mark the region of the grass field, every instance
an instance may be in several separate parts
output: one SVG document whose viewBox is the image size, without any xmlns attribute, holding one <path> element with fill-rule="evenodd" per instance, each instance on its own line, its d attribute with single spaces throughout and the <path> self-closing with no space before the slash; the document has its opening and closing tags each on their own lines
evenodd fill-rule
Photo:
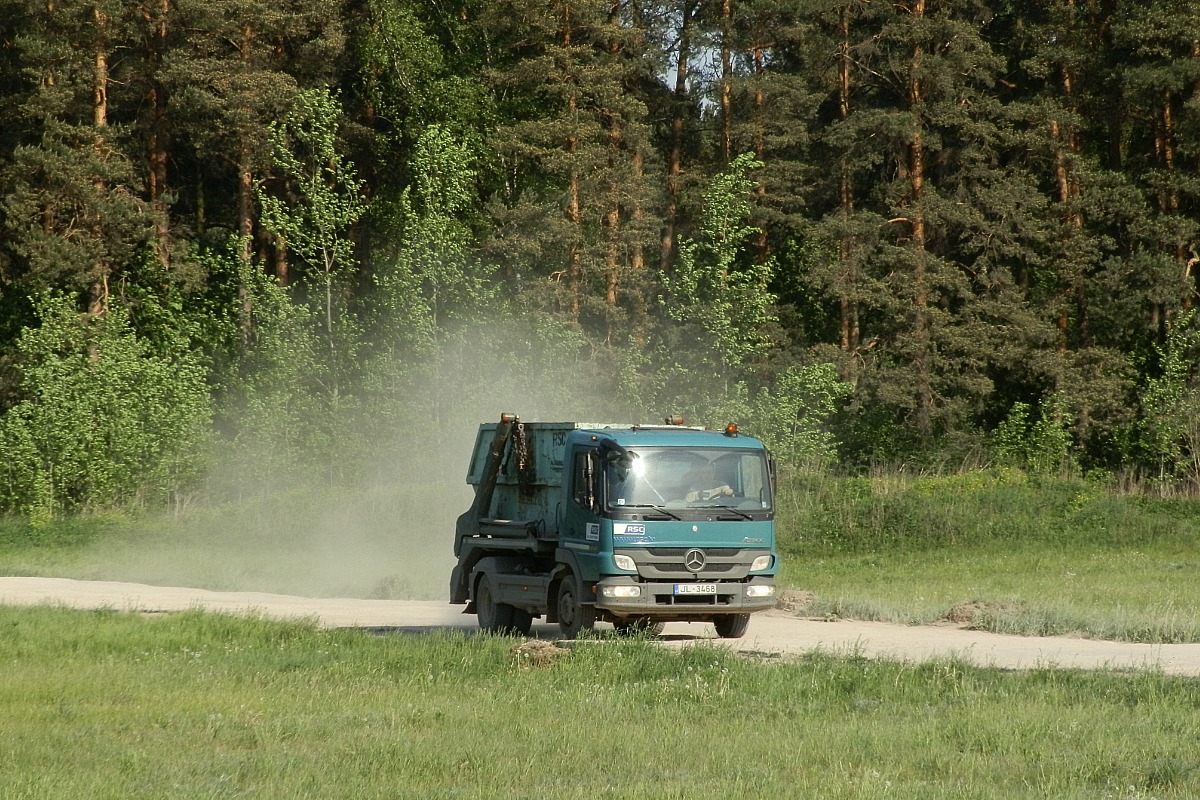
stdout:
<svg viewBox="0 0 1200 800">
<path fill-rule="evenodd" d="M 1151 499 L 1117 494 L 1090 482 L 1037 480 L 1015 471 L 989 471 L 935 478 L 894 475 L 872 478 L 785 478 L 779 493 L 779 546 L 784 558 L 781 584 L 812 596 L 805 614 L 919 624 L 948 616 L 996 632 L 1075 635 L 1146 642 L 1200 642 L 1200 501 Z M 0 523 L 0 574 L 122 580 L 223 590 L 252 590 L 319 596 L 444 599 L 451 565 L 453 518 L 470 500 L 460 486 L 342 493 L 294 493 L 239 506 L 195 510 L 177 519 L 106 517 L 62 521 L 41 529 L 14 520 Z"/>
<path fill-rule="evenodd" d="M 784 582 L 814 595 L 808 613 L 920 624 L 948 616 L 991 631 L 1040 635 L 1059 634 L 1153 642 L 1200 641 L 1200 501 L 1118 495 L 1096 484 L 1077 481 L 1034 481 L 1020 473 L 998 470 L 940 478 L 800 479 L 783 486 L 780 543 L 784 556 Z"/>
<path fill-rule="evenodd" d="M 1086 673 L 1054 669 L 1009 674 L 946 660 L 916 665 L 817 655 L 786 663 L 746 660 L 706 645 L 671 652 L 644 641 L 597 638 L 563 650 L 545 642 L 444 634 L 385 636 L 191 612 L 161 617 L 45 608 L 0 610 L 0 798 L 700 798 L 1074 798 L 1127 800 L 1200 797 L 1200 681 L 1157 674 Z M 1200 503 L 1121 497 L 1080 481 L 1039 483 L 1011 473 L 981 473 L 947 478 L 791 479 L 781 491 L 780 546 L 786 560 L 782 583 L 811 597 L 808 614 L 923 622 L 967 608 L 980 628 L 1162 641 L 1200 641 Z M 351 496 L 296 495 L 250 506 L 196 511 L 178 519 L 95 517 L 35 528 L 17 520 L 0 521 L 0 572 L 331 595 L 442 598 L 449 565 L 449 519 L 409 514 L 407 497 L 365 493 Z"/>
<path fill-rule="evenodd" d="M 385 636 L 191 612 L 163 617 L 39 608 L 0 610 L 0 798 L 647 798 L 748 797 L 821 798 L 1182 798 L 1200 795 L 1200 745 L 1194 722 L 1200 707 L 1200 682 L 1152 674 L 1090 674 L 1053 670 L 1009 674 L 945 660 L 919 666 L 815 656 L 793 663 L 756 663 L 707 646 L 671 652 L 642 641 L 593 639 L 563 651 L 546 642 L 526 658 L 514 639 L 444 634 Z"/>
</svg>

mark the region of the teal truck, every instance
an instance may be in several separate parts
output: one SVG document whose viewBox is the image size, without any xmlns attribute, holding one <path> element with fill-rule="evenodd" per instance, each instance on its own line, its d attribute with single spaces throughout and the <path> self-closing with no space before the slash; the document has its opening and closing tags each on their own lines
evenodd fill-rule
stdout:
<svg viewBox="0 0 1200 800">
<path fill-rule="evenodd" d="M 467 605 L 463 613 L 475 613 L 482 630 L 526 634 L 537 616 L 556 623 L 569 639 L 602 620 L 621 630 L 659 631 L 668 620 L 713 622 L 719 637 L 740 638 L 747 630 L 751 613 L 775 606 L 778 563 L 774 527 L 774 466 L 765 445 L 730 425 L 721 431 L 686 426 L 676 417 L 658 425 L 563 422 L 521 422 L 515 414 L 503 414 L 499 422 L 479 427 L 467 479 L 476 492 L 472 506 L 457 519 L 454 552 L 458 560 L 450 580 L 450 603 Z"/>
</svg>

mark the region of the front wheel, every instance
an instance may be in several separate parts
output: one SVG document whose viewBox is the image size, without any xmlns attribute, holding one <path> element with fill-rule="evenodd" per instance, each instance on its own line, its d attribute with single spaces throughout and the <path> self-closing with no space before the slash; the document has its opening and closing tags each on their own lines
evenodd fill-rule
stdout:
<svg viewBox="0 0 1200 800">
<path fill-rule="evenodd" d="M 666 626 L 664 622 L 656 622 L 646 616 L 619 620 L 613 623 L 615 630 L 622 635 L 630 635 L 634 636 L 643 635 L 650 637 L 660 636 Z"/>
<path fill-rule="evenodd" d="M 581 604 L 573 577 L 567 577 L 560 584 L 558 596 L 558 615 L 560 630 L 564 637 L 574 640 L 582 630 L 590 630 L 594 626 L 596 613 L 594 606 Z"/>
<path fill-rule="evenodd" d="M 716 617 L 713 622 L 719 637 L 725 639 L 735 639 L 742 638 L 747 631 L 750 619 L 750 614 L 730 614 Z"/>
</svg>

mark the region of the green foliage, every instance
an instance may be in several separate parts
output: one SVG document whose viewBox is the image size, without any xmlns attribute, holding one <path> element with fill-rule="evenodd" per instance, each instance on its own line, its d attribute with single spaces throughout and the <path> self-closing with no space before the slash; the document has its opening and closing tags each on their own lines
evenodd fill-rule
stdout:
<svg viewBox="0 0 1200 800">
<path fill-rule="evenodd" d="M 353 258 L 353 248 L 345 233 L 362 215 L 366 207 L 361 195 L 363 185 L 338 148 L 338 129 L 341 113 L 337 98 L 326 90 L 306 90 L 299 92 L 285 118 L 269 126 L 274 163 L 297 192 L 297 201 L 291 204 L 261 192 L 262 223 L 281 238 L 290 250 L 329 279 L 335 271 L 346 267 Z"/>
<path fill-rule="evenodd" d="M 753 433 L 765 442 L 782 464 L 800 468 L 821 469 L 832 464 L 837 454 L 838 443 L 831 428 L 833 417 L 839 406 L 852 392 L 851 386 L 840 379 L 834 366 L 829 364 L 814 364 L 789 368 L 778 375 L 773 386 L 761 390 L 755 398 L 750 414 Z"/>
<path fill-rule="evenodd" d="M 673 273 L 661 276 L 666 293 L 664 300 L 669 317 L 680 323 L 696 327 L 717 359 L 708 368 L 717 375 L 741 368 L 754 358 L 762 355 L 768 347 L 765 328 L 776 320 L 771 308 L 774 298 L 768 288 L 773 268 L 772 261 L 743 263 L 745 241 L 756 229 L 747 223 L 751 209 L 748 194 L 756 184 L 749 172 L 765 166 L 750 154 L 742 154 L 731 163 L 727 170 L 717 175 L 704 195 L 705 205 L 698 238 L 680 241 L 679 262 Z"/>
<path fill-rule="evenodd" d="M 1008 415 L 991 436 L 992 447 L 1000 464 L 1029 470 L 1032 474 L 1045 475 L 1057 474 L 1072 465 L 1070 449 L 1073 441 L 1065 399 L 1060 395 L 1054 395 L 1042 409 L 1039 419 L 1031 423 L 1029 418 L 1030 408 L 1027 403 L 1015 402 Z"/>
<path fill-rule="evenodd" d="M 321 402 L 333 396 L 332 381 L 316 313 L 306 305 L 298 303 L 259 267 L 242 259 L 240 242 L 233 236 L 224 247 L 203 253 L 200 257 L 212 274 L 223 277 L 219 285 L 239 287 L 237 292 L 209 295 L 205 309 L 205 339 L 217 365 L 215 381 L 220 391 L 216 420 L 223 439 L 231 445 L 233 457 L 212 480 L 217 487 L 230 487 L 237 495 L 258 490 L 257 475 L 305 474 L 319 457 L 330 426 Z"/>
<path fill-rule="evenodd" d="M 474 205 L 476 194 L 473 188 L 476 177 L 468 149 L 441 126 L 431 125 L 422 132 L 412 158 L 413 183 L 403 191 L 394 209 L 395 223 L 392 234 L 400 244 L 395 262 L 376 275 L 381 313 L 388 317 L 384 323 L 391 332 L 404 338 L 437 337 L 437 332 L 452 324 L 481 319 L 498 295 L 490 280 L 494 271 L 480 261 L 474 243 L 474 234 L 464 220 Z"/>
<path fill-rule="evenodd" d="M 1023 400 L 992 438 L 995 460 L 1045 474 L 1093 464 L 1155 478 L 1163 492 L 1200 486 L 1192 348 L 1171 320 L 1194 303 L 1200 220 L 1200 62 L 1195 53 L 1196 8 L 1176 0 L 1123 3 L 782 3 L 772 0 L 679 5 L 474 0 L 463 5 L 377 0 L 352 5 L 246 0 L 32 4 L 2 0 L 7 25 L 0 61 L 0 271 L 0 410 L 22 401 L 15 367 L 25 297 L 49 289 L 88 296 L 94 314 L 113 296 L 158 357 L 203 342 L 222 405 L 220 432 L 237 441 L 252 429 L 270 431 L 272 475 L 297 459 L 328 464 L 332 441 L 418 405 L 485 406 L 506 376 L 465 381 L 479 397 L 457 397 L 462 353 L 517 371 L 516 352 L 544 357 L 560 339 L 562 361 L 540 373 L 558 406 L 599 404 L 759 426 L 791 461 L 822 460 L 836 443 L 850 470 L 882 462 L 953 465 L 983 457 L 978 445 L 1002 404 Z M 836 414 L 795 410 L 810 402 L 792 365 L 833 362 L 854 391 Z M 248 264 L 273 248 L 300 279 L 277 298 Z M 246 263 L 236 268 L 199 253 L 237 231 Z M 502 320 L 507 351 L 474 326 Z M 564 400 L 568 385 L 588 385 L 592 394 Z"/>
<path fill-rule="evenodd" d="M 63 512 L 92 511 L 136 501 L 159 502 L 168 499 L 193 482 L 202 468 L 211 415 L 205 372 L 192 353 L 182 350 L 159 356 L 131 330 L 125 309 L 116 304 L 100 318 L 80 317 L 69 298 L 48 293 L 36 301 L 40 326 L 23 330 L 16 349 L 21 361 L 23 398 L 0 419 L 0 500 L 6 508 L 19 510 L 37 520 L 48 520 Z"/>
<path fill-rule="evenodd" d="M 1200 333 L 1194 311 L 1187 311 L 1169 324 L 1166 345 L 1156 348 L 1159 358 L 1160 375 L 1148 379 L 1141 399 L 1145 416 L 1141 422 L 1141 441 L 1151 463 L 1157 465 L 1157 480 L 1163 483 L 1181 481 L 1200 488 L 1200 392 L 1197 385 L 1197 367 L 1200 356 Z"/>
<path fill-rule="evenodd" d="M 420 7 L 406 0 L 370 0 L 366 5 L 368 19 L 363 27 L 353 66 L 358 72 L 365 101 L 384 124 L 377 127 L 384 161 L 407 150 L 429 124 L 440 124 L 460 135 L 487 127 L 489 102 L 480 76 L 463 64 L 472 60 L 470 18 L 449 8 Z M 402 171 L 379 175 L 380 184 L 389 185 L 403 177 Z"/>
<path fill-rule="evenodd" d="M 1016 401 L 1010 409 L 1008 414 L 992 434 L 991 440 L 998 462 L 1004 465 L 1019 467 L 1025 463 L 1027 456 L 1030 406 L 1026 403 Z"/>
<path fill-rule="evenodd" d="M 307 278 L 317 286 L 325 337 L 334 366 L 333 392 L 337 394 L 340 370 L 357 340 L 355 334 L 345 312 L 342 283 L 354 262 L 354 247 L 348 229 L 360 219 L 367 207 L 362 197 L 363 183 L 341 153 L 337 136 L 342 113 L 336 97 L 325 89 L 301 90 L 283 119 L 269 126 L 274 163 L 297 195 L 292 203 L 260 191 L 261 222 L 312 269 Z"/>
<path fill-rule="evenodd" d="M 1070 465 L 1070 449 L 1072 442 L 1070 427 L 1070 419 L 1067 413 L 1065 399 L 1060 395 L 1053 395 L 1043 407 L 1041 417 L 1034 425 L 1030 433 L 1027 458 L 1030 471 L 1036 474 L 1050 474 L 1060 471 Z"/>
<path fill-rule="evenodd" d="M 137 246 L 148 237 L 151 222 L 144 204 L 139 202 L 134 167 L 123 157 L 100 145 L 101 132 L 90 132 L 98 144 L 89 143 L 87 129 L 72 134 L 49 133 L 39 145 L 18 147 L 13 153 L 7 177 L 10 189 L 0 200 L 0 218 L 4 223 L 5 236 L 4 249 L 10 249 L 28 271 L 26 286 L 30 294 L 51 289 L 78 291 L 109 279 L 112 271 L 134 256 Z"/>
</svg>

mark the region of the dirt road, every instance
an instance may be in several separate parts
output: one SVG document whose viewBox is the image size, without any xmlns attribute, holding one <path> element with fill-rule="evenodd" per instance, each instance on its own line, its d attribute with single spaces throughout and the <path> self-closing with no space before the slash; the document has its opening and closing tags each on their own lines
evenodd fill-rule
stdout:
<svg viewBox="0 0 1200 800">
<path fill-rule="evenodd" d="M 913 661 L 954 655 L 984 666 L 1021 669 L 1052 666 L 1087 669 L 1157 669 L 1169 674 L 1200 676 L 1200 644 L 1150 645 L 1056 637 L 1008 636 L 941 626 L 904 626 L 844 620 L 826 621 L 800 618 L 776 611 L 755 616 L 745 639 L 730 641 L 717 639 L 711 625 L 700 623 L 671 623 L 662 638 L 673 645 L 709 640 L 747 652 L 785 656 L 817 651 Z M 313 618 L 323 626 L 412 631 L 447 629 L 476 630 L 476 617 L 461 614 L 462 607 L 435 601 L 409 601 L 314 598 L 247 592 L 215 592 L 188 588 L 148 586 L 142 584 L 43 578 L 0 577 L 0 603 L 10 605 L 55 605 L 85 609 L 108 608 L 122 611 L 165 612 L 196 608 L 229 613 L 259 613 L 272 618 Z M 536 623 L 532 634 L 548 640 L 557 637 L 557 626 Z"/>
</svg>

